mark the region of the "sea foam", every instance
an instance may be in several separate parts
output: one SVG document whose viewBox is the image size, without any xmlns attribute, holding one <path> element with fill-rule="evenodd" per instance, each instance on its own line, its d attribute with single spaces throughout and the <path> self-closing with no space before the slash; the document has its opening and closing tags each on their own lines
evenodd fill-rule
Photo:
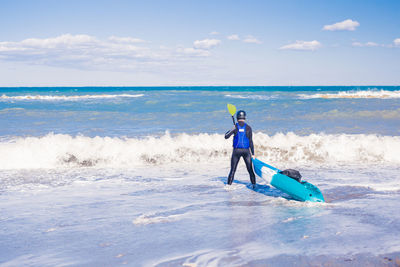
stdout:
<svg viewBox="0 0 400 267">
<path fill-rule="evenodd" d="M 341 91 L 337 93 L 329 93 L 307 94 L 299 94 L 299 97 L 303 99 L 307 99 L 324 98 L 328 99 L 343 98 L 377 98 L 381 99 L 392 98 L 400 98 L 400 90 L 394 91 L 383 90 L 379 90 L 373 89 L 375 90 L 370 90 L 348 91 Z"/>
<path fill-rule="evenodd" d="M 135 98 L 145 96 L 142 94 L 104 94 L 82 95 L 29 95 L 9 96 L 2 94 L 4 95 L 0 96 L 0 100 L 46 100 L 50 101 L 54 100 L 71 101 L 81 100 L 94 99 L 101 99 L 118 98 L 122 97 L 127 98 Z"/>
<path fill-rule="evenodd" d="M 0 169 L 56 168 L 61 167 L 95 167 L 132 168 L 137 166 L 160 165 L 171 163 L 208 163 L 228 160 L 232 150 L 232 141 L 224 139 L 223 135 L 217 134 L 188 134 L 184 133 L 174 136 L 168 133 L 159 137 L 150 136 L 145 138 L 131 138 L 72 136 L 64 134 L 50 134 L 40 137 L 18 137 L 0 141 Z M 262 133 L 255 133 L 254 137 L 256 156 L 263 160 L 274 164 L 281 163 L 312 164 L 336 164 L 340 163 L 361 164 L 381 163 L 394 164 L 400 163 L 400 158 L 397 153 L 400 149 L 400 137 L 396 136 L 358 135 L 336 134 L 338 135 L 316 134 L 302 136 L 291 133 L 279 133 L 272 136 Z"/>
<path fill-rule="evenodd" d="M 251 94 L 247 95 L 233 94 L 235 95 L 228 94 L 224 97 L 239 99 L 244 99 L 261 100 L 268 100 L 275 99 L 276 97 L 276 96 L 258 95 Z"/>
</svg>

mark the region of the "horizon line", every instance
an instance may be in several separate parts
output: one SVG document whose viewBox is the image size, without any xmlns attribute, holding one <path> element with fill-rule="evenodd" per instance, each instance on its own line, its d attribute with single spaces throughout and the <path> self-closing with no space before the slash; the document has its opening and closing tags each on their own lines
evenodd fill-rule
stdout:
<svg viewBox="0 0 400 267">
<path fill-rule="evenodd" d="M 39 86 L 41 85 L 35 86 L 0 86 L 0 88 L 35 88 L 39 87 L 44 88 L 73 88 L 71 87 L 78 88 L 83 88 L 94 87 L 103 88 L 107 87 L 118 88 L 122 87 L 127 88 L 152 88 L 156 87 L 161 88 L 170 88 L 175 87 L 173 88 L 200 87 L 358 87 L 373 87 L 379 86 L 396 87 L 400 87 L 400 84 L 395 85 L 393 84 L 388 85 L 384 84 L 378 84 L 360 85 L 354 84 L 356 85 L 137 85 L 139 86 L 131 85 L 121 85 L 123 86 L 117 85 L 80 85 L 76 86 L 72 85 L 51 85 Z"/>
</svg>

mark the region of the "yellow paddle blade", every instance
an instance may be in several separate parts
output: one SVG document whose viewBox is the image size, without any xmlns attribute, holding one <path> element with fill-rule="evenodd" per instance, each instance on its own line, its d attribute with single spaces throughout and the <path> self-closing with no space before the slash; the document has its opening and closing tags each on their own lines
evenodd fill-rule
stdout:
<svg viewBox="0 0 400 267">
<path fill-rule="evenodd" d="M 234 117 L 234 115 L 236 112 L 236 107 L 235 106 L 231 104 L 227 104 L 227 106 L 228 110 L 232 117 L 233 115 Z"/>
</svg>

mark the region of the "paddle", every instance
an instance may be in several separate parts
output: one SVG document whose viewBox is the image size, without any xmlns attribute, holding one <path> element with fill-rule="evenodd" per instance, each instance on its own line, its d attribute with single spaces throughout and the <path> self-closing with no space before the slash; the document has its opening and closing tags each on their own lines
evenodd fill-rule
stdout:
<svg viewBox="0 0 400 267">
<path fill-rule="evenodd" d="M 234 116 L 236 112 L 236 108 L 235 106 L 231 104 L 227 104 L 227 106 L 228 110 L 232 117 L 233 123 L 235 126 L 235 121 Z"/>
</svg>

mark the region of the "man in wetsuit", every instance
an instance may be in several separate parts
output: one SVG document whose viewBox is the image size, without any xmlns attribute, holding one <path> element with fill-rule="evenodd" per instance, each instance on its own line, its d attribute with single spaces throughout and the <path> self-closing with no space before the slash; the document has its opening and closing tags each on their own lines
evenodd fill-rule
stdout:
<svg viewBox="0 0 400 267">
<path fill-rule="evenodd" d="M 234 175 L 241 156 L 243 158 L 250 176 L 250 180 L 252 184 L 253 190 L 255 187 L 256 181 L 254 172 L 252 166 L 252 157 L 254 157 L 254 147 L 252 137 L 252 130 L 250 126 L 245 123 L 246 115 L 245 111 L 241 110 L 237 112 L 237 120 L 238 122 L 232 130 L 228 131 L 225 135 L 225 139 L 228 139 L 234 133 L 233 146 L 233 151 L 231 159 L 231 169 L 229 174 L 227 184 L 231 185 L 234 179 Z"/>
</svg>

